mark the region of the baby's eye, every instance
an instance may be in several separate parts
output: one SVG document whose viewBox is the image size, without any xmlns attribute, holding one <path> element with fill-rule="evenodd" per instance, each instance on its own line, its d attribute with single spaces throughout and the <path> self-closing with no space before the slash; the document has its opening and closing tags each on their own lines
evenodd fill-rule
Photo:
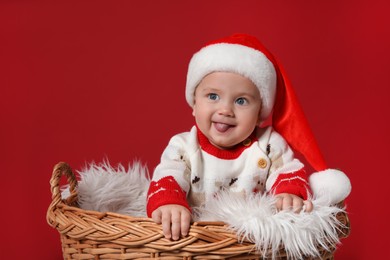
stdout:
<svg viewBox="0 0 390 260">
<path fill-rule="evenodd" d="M 235 101 L 236 103 L 236 104 L 240 105 L 244 105 L 248 104 L 248 103 L 247 99 L 243 98 L 239 98 Z"/>
<path fill-rule="evenodd" d="M 214 93 L 210 93 L 209 95 L 208 93 L 208 98 L 211 100 L 218 100 L 219 98 L 219 96 L 218 95 Z"/>
</svg>

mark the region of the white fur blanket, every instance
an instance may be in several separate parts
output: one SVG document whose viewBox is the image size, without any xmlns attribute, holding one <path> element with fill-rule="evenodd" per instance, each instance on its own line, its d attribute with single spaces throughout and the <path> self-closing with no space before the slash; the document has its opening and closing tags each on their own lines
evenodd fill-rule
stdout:
<svg viewBox="0 0 390 260">
<path fill-rule="evenodd" d="M 337 213 L 345 210 L 334 206 L 330 206 L 329 200 L 323 197 L 313 198 L 314 209 L 311 213 L 301 212 L 297 214 L 290 211 L 277 211 L 274 205 L 274 200 L 273 196 L 255 195 L 246 198 L 235 196 L 223 191 L 215 200 L 211 201 L 201 208 L 194 209 L 193 220 L 198 221 L 223 221 L 228 224 L 231 230 L 254 243 L 258 249 L 263 248 L 270 248 L 276 253 L 283 244 L 289 258 L 300 259 L 302 255 L 316 257 L 318 256 L 317 244 L 329 249 L 340 242 L 336 231 L 344 226 L 334 217 Z M 148 172 L 146 167 L 137 162 L 129 166 L 127 170 L 121 165 L 115 168 L 105 162 L 100 164 L 93 163 L 81 171 L 79 171 L 80 179 L 78 186 L 78 202 L 82 209 L 104 212 L 113 212 L 140 217 L 146 217 L 145 205 L 147 192 L 150 180 Z M 69 193 L 68 189 L 64 189 L 62 196 L 67 197 Z"/>
</svg>

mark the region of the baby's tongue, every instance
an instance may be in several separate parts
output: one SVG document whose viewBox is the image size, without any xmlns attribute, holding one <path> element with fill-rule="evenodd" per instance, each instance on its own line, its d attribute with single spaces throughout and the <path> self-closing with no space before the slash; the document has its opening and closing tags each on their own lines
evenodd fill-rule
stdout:
<svg viewBox="0 0 390 260">
<path fill-rule="evenodd" d="M 220 132 L 226 132 L 230 127 L 230 125 L 221 123 L 214 123 L 216 129 Z"/>
</svg>

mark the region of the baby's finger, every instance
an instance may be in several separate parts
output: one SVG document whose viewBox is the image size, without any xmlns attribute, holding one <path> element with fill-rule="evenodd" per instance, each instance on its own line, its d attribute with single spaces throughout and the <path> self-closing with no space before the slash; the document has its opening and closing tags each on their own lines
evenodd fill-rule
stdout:
<svg viewBox="0 0 390 260">
<path fill-rule="evenodd" d="M 312 201 L 307 200 L 303 202 L 305 207 L 305 212 L 311 212 L 313 209 L 313 205 Z"/>
<path fill-rule="evenodd" d="M 155 210 L 153 211 L 151 216 L 154 222 L 158 224 L 162 224 L 161 223 L 162 214 L 161 211 L 157 209 L 158 210 Z"/>
<path fill-rule="evenodd" d="M 282 210 L 283 202 L 283 198 L 281 197 L 277 197 L 276 203 L 275 204 L 276 208 L 278 211 Z"/>
<path fill-rule="evenodd" d="M 171 216 L 170 212 L 166 212 L 162 214 L 162 220 L 161 218 L 162 223 L 162 227 L 163 233 L 165 237 L 165 238 L 170 239 L 171 237 Z"/>
<path fill-rule="evenodd" d="M 292 205 L 293 202 L 291 197 L 290 196 L 286 196 L 283 198 L 282 209 L 282 210 L 286 210 L 291 209 Z"/>
<path fill-rule="evenodd" d="M 181 217 L 181 235 L 184 237 L 188 235 L 189 227 L 190 229 L 191 215 L 187 212 L 182 212 Z"/>
<path fill-rule="evenodd" d="M 178 240 L 180 238 L 181 222 L 181 217 L 180 212 L 175 211 L 172 215 L 171 218 L 172 222 L 171 231 L 171 235 L 173 240 Z"/>
<path fill-rule="evenodd" d="M 293 205 L 293 209 L 294 213 L 299 213 L 301 211 L 304 204 L 303 200 L 301 199 L 295 199 L 292 201 Z"/>
</svg>

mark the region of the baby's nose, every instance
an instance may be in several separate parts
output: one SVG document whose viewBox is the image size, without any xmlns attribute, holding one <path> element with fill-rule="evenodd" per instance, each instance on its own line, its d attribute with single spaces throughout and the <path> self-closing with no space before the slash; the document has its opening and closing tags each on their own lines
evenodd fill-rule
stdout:
<svg viewBox="0 0 390 260">
<path fill-rule="evenodd" d="M 223 103 L 221 103 L 221 104 L 218 111 L 219 114 L 222 115 L 231 117 L 234 116 L 233 108 L 231 104 Z"/>
</svg>

